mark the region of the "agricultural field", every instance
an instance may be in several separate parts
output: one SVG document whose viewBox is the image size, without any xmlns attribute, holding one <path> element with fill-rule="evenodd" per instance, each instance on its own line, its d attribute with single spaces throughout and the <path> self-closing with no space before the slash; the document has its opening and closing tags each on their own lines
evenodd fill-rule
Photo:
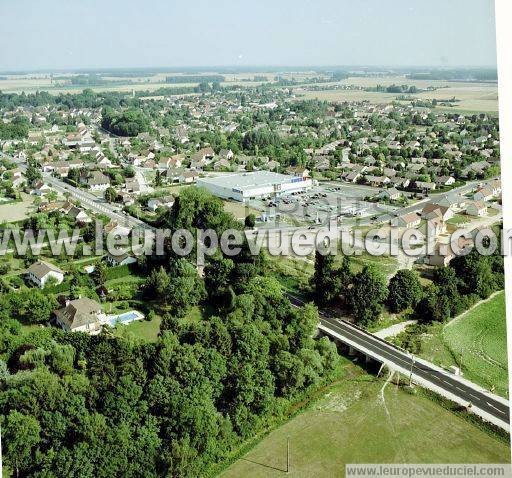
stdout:
<svg viewBox="0 0 512 478">
<path fill-rule="evenodd" d="M 453 82 L 434 80 L 413 80 L 400 76 L 377 78 L 351 78 L 338 82 L 341 84 L 367 87 L 380 85 L 384 86 L 405 84 L 419 88 L 438 87 L 433 91 L 429 91 L 413 94 L 410 98 L 423 99 L 429 99 L 448 100 L 454 97 L 459 100 L 451 107 L 437 108 L 452 112 L 479 112 L 498 113 L 498 92 L 496 83 L 475 83 Z M 298 92 L 302 98 L 315 98 L 330 101 L 368 101 L 375 104 L 388 104 L 395 100 L 398 95 L 396 93 L 376 92 L 357 90 L 332 89 L 320 91 L 304 91 Z"/>
<path fill-rule="evenodd" d="M 510 462 L 509 446 L 506 439 L 492 435 L 488 431 L 478 428 L 424 395 L 422 391 L 412 393 L 364 372 L 350 364 L 343 379 L 328 389 L 319 400 L 302 413 L 268 435 L 222 474 L 223 478 L 243 476 L 250 478 L 283 476 L 286 472 L 286 459 L 287 437 L 290 441 L 290 471 L 287 476 L 296 477 L 312 476 L 319 477 L 344 476 L 344 466 L 348 463 L 501 463 Z"/>
<path fill-rule="evenodd" d="M 145 75 L 141 72 L 141 76 L 134 76 L 130 77 L 101 75 L 102 79 L 110 83 L 96 86 L 72 85 L 62 77 L 68 78 L 74 74 L 57 75 L 43 74 L 15 75 L 7 75 L 6 79 L 0 80 L 0 92 L 9 93 L 34 92 L 40 90 L 46 90 L 53 94 L 80 92 L 86 88 L 90 88 L 94 91 L 152 91 L 160 88 L 171 87 L 186 87 L 195 86 L 199 83 L 182 82 L 172 83 L 166 83 L 166 76 L 180 77 L 180 74 L 163 72 Z M 263 82 L 253 80 L 255 73 L 233 73 L 231 74 L 222 74 L 226 80 L 223 85 L 238 85 L 257 86 Z M 269 81 L 273 81 L 276 73 L 256 73 L 257 76 L 266 76 Z M 293 77 L 302 75 L 307 76 L 304 72 Z M 203 74 L 215 74 L 213 72 Z"/>
</svg>

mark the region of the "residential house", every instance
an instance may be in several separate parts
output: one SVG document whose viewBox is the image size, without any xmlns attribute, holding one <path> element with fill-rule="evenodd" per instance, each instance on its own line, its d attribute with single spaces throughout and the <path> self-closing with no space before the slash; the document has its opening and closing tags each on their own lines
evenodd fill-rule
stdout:
<svg viewBox="0 0 512 478">
<path fill-rule="evenodd" d="M 275 171 L 279 169 L 280 165 L 280 163 L 274 160 L 271 160 L 267 162 L 265 168 L 266 169 L 270 171 Z"/>
<path fill-rule="evenodd" d="M 494 199 L 493 188 L 489 186 L 485 186 L 478 189 L 473 196 L 474 201 L 490 201 Z"/>
<path fill-rule="evenodd" d="M 427 256 L 428 263 L 433 266 L 440 267 L 446 267 L 455 256 L 452 251 L 450 247 L 446 244 L 442 244 L 438 242 L 434 247 L 433 253 Z"/>
<path fill-rule="evenodd" d="M 367 183 L 374 187 L 381 187 L 386 184 L 390 182 L 390 180 L 388 177 L 382 176 L 367 175 L 366 177 L 365 175 L 365 179 Z"/>
<path fill-rule="evenodd" d="M 440 217 L 437 216 L 432 218 L 427 221 L 427 228 L 431 237 L 436 237 L 446 232 L 446 224 L 444 220 Z"/>
<path fill-rule="evenodd" d="M 440 218 L 445 221 L 453 217 L 453 212 L 449 207 L 443 206 L 430 202 L 424 206 L 420 216 L 424 219 L 429 220 L 436 218 Z"/>
<path fill-rule="evenodd" d="M 137 262 L 136 258 L 125 252 L 120 251 L 115 254 L 108 253 L 105 257 L 107 264 L 113 267 L 127 265 L 132 264 Z"/>
<path fill-rule="evenodd" d="M 216 171 L 220 171 L 230 169 L 231 165 L 228 159 L 224 158 L 221 158 L 214 163 L 213 168 Z"/>
<path fill-rule="evenodd" d="M 347 182 L 355 183 L 361 178 L 361 174 L 357 172 L 347 172 L 342 175 L 342 179 Z"/>
<path fill-rule="evenodd" d="M 379 197 L 382 198 L 390 200 L 399 200 L 402 195 L 402 193 L 392 186 L 391 188 L 385 189 L 380 192 Z"/>
<path fill-rule="evenodd" d="M 383 175 L 390 178 L 391 179 L 397 175 L 397 171 L 395 169 L 386 167 L 384 168 L 383 169 Z"/>
<path fill-rule="evenodd" d="M 50 278 L 55 281 L 56 285 L 62 283 L 64 279 L 64 274 L 62 270 L 50 263 L 43 261 L 38 261 L 30 266 L 27 270 L 27 279 L 29 280 L 38 287 L 43 288 Z"/>
<path fill-rule="evenodd" d="M 38 196 L 43 196 L 48 193 L 52 190 L 50 186 L 45 183 L 41 180 L 36 180 L 34 183 L 30 192 L 30 194 Z"/>
<path fill-rule="evenodd" d="M 492 187 L 493 196 L 497 197 L 501 194 L 502 190 L 501 184 L 501 180 L 493 180 L 495 181 L 491 181 L 488 185 L 491 189 Z"/>
<path fill-rule="evenodd" d="M 463 195 L 451 193 L 431 201 L 440 206 L 447 207 L 454 211 L 464 208 L 467 200 Z"/>
<path fill-rule="evenodd" d="M 152 211 L 156 211 L 159 208 L 166 208 L 171 209 L 174 204 L 175 200 L 173 196 L 162 196 L 164 197 L 153 198 L 149 199 L 147 205 L 148 209 Z"/>
<path fill-rule="evenodd" d="M 103 156 L 97 160 L 97 165 L 99 168 L 106 169 L 113 167 L 111 160 L 104 156 Z"/>
<path fill-rule="evenodd" d="M 436 184 L 432 182 L 416 181 L 415 182 L 415 188 L 426 192 L 435 190 L 436 188 Z"/>
<path fill-rule="evenodd" d="M 309 173 L 310 173 L 309 169 L 303 167 L 297 166 L 290 166 L 286 169 L 286 173 L 288 174 L 296 177 L 309 178 Z"/>
<path fill-rule="evenodd" d="M 138 180 L 134 177 L 135 178 L 126 178 L 125 181 L 124 191 L 131 193 L 138 194 L 141 192 L 141 186 Z"/>
<path fill-rule="evenodd" d="M 393 187 L 405 189 L 406 188 L 410 185 L 410 179 L 406 178 L 398 177 L 392 177 L 394 178 L 390 178 L 390 183 Z"/>
<path fill-rule="evenodd" d="M 414 228 L 420 225 L 421 219 L 419 215 L 414 212 L 412 212 L 399 216 L 391 221 L 391 224 L 396 227 L 401 227 L 409 229 L 410 228 Z"/>
<path fill-rule="evenodd" d="M 181 173 L 178 179 L 180 183 L 191 184 L 196 182 L 199 176 L 198 172 L 192 171 L 186 171 L 182 173 Z"/>
<path fill-rule="evenodd" d="M 60 212 L 73 219 L 74 219 L 77 224 L 86 224 L 91 222 L 92 220 L 86 212 L 82 209 L 76 206 L 72 202 L 67 201 L 59 208 Z"/>
<path fill-rule="evenodd" d="M 441 176 L 437 178 L 436 178 L 435 182 L 438 187 L 449 186 L 455 183 L 455 178 L 451 176 Z"/>
<path fill-rule="evenodd" d="M 486 204 L 482 201 L 472 201 L 467 204 L 466 209 L 466 214 L 477 217 L 486 216 L 487 214 L 487 208 Z"/>
<path fill-rule="evenodd" d="M 234 155 L 233 151 L 230 149 L 221 149 L 219 152 L 219 156 L 228 160 L 229 160 L 233 159 Z"/>
<path fill-rule="evenodd" d="M 104 174 L 100 171 L 92 171 L 85 180 L 85 184 L 93 191 L 103 191 L 107 189 L 110 185 L 110 181 L 109 177 Z"/>
<path fill-rule="evenodd" d="M 66 331 L 77 332 L 83 332 L 91 334 L 96 334 L 100 332 L 101 328 L 100 320 L 104 320 L 106 315 L 102 312 L 100 303 L 86 297 L 73 300 L 67 302 L 65 307 L 54 311 L 56 323 Z"/>
</svg>

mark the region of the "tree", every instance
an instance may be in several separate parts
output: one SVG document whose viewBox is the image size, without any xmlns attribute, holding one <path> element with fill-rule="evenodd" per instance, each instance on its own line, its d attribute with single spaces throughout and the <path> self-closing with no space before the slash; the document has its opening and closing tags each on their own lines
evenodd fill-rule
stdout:
<svg viewBox="0 0 512 478">
<path fill-rule="evenodd" d="M 311 285 L 314 291 L 314 299 L 316 304 L 323 307 L 333 301 L 340 292 L 340 279 L 334 267 L 334 256 L 330 254 L 323 255 L 318 251 L 315 252 L 315 268 L 314 273 L 311 279 Z"/>
<path fill-rule="evenodd" d="M 57 200 L 58 195 L 56 191 L 52 190 L 48 192 L 46 196 L 49 202 L 52 202 Z"/>
<path fill-rule="evenodd" d="M 13 309 L 13 314 L 25 323 L 32 324 L 43 323 L 49 320 L 52 312 L 56 307 L 57 304 L 53 296 L 46 294 L 39 290 L 31 290 L 24 294 L 17 294 L 17 296 L 12 297 L 11 306 Z"/>
<path fill-rule="evenodd" d="M 348 303 L 357 322 L 363 325 L 367 325 L 378 318 L 382 310 L 382 306 L 387 296 L 387 286 L 385 277 L 372 266 L 365 266 L 362 271 L 354 276 L 353 285 L 348 295 Z"/>
<path fill-rule="evenodd" d="M 114 202 L 116 200 L 117 196 L 117 192 L 113 187 L 109 186 L 105 191 L 105 200 L 110 203 Z"/>
<path fill-rule="evenodd" d="M 304 366 L 301 360 L 297 356 L 285 351 L 281 351 L 274 359 L 274 366 L 276 377 L 276 385 L 279 395 L 284 396 L 289 396 L 302 386 L 304 383 L 305 378 L 304 373 Z"/>
<path fill-rule="evenodd" d="M 434 270 L 433 276 L 433 280 L 435 284 L 442 288 L 444 298 L 445 298 L 448 305 L 451 317 L 454 317 L 460 313 L 461 313 L 464 308 L 464 301 L 460 291 L 464 285 L 461 279 L 458 278 L 455 271 L 452 267 L 439 267 Z"/>
<path fill-rule="evenodd" d="M 245 227 L 250 228 L 254 228 L 256 223 L 256 217 L 252 212 L 245 217 Z"/>
<path fill-rule="evenodd" d="M 337 271 L 337 274 L 339 279 L 340 293 L 346 297 L 353 280 L 353 274 L 351 270 L 350 258 L 343 254 L 341 266 Z"/>
<path fill-rule="evenodd" d="M 489 258 L 479 254 L 475 247 L 471 252 L 465 255 L 455 257 L 450 263 L 450 267 L 454 269 L 456 274 L 462 281 L 462 291 L 466 293 L 475 293 L 483 299 L 488 297 L 492 291 L 494 280 Z"/>
<path fill-rule="evenodd" d="M 146 281 L 144 290 L 147 296 L 154 299 L 161 300 L 165 301 L 168 297 L 170 282 L 170 278 L 168 274 L 162 266 L 160 268 L 152 270 Z"/>
<path fill-rule="evenodd" d="M 27 179 L 28 184 L 32 184 L 35 180 L 40 180 L 42 177 L 41 171 L 37 168 L 35 163 L 33 162 L 35 161 L 29 161 L 26 171 L 25 175 Z"/>
<path fill-rule="evenodd" d="M 162 176 L 162 174 L 160 170 L 157 170 L 155 176 L 154 181 L 154 185 L 155 187 L 159 187 L 161 186 L 163 181 Z"/>
<path fill-rule="evenodd" d="M 199 276 L 195 267 L 185 259 L 178 259 L 171 267 L 167 301 L 171 307 L 174 314 L 178 316 L 184 316 L 189 308 L 195 306 L 205 297 L 206 293 L 203 282 Z"/>
<path fill-rule="evenodd" d="M 443 322 L 450 317 L 450 306 L 449 301 L 436 284 L 431 284 L 425 288 L 423 293 L 423 297 L 416 307 L 416 314 L 421 322 L 425 322 L 428 323 L 434 321 L 439 322 Z"/>
<path fill-rule="evenodd" d="M 149 120 L 141 110 L 132 109 L 128 109 L 120 113 L 116 113 L 113 109 L 108 107 L 103 109 L 102 116 L 101 126 L 112 133 L 121 136 L 136 136 L 140 133 L 147 131 L 149 127 Z"/>
<path fill-rule="evenodd" d="M 388 286 L 388 297 L 387 301 L 391 311 L 394 312 L 400 312 L 410 307 L 414 308 L 421 299 L 422 295 L 422 288 L 417 273 L 410 270 L 405 269 L 403 270 L 399 270 L 391 279 Z"/>
<path fill-rule="evenodd" d="M 234 271 L 235 265 L 232 260 L 221 256 L 215 256 L 210 258 L 204 269 L 204 283 L 210 302 L 216 304 L 221 308 L 228 309 L 232 307 L 234 300 L 234 293 L 231 285 L 232 281 L 232 272 Z"/>
<path fill-rule="evenodd" d="M 104 262 L 102 261 L 98 261 L 95 265 L 94 270 L 91 275 L 92 278 L 94 282 L 97 286 L 103 286 L 106 280 L 107 268 Z"/>
<path fill-rule="evenodd" d="M 2 439 L 6 461 L 15 471 L 15 474 L 18 478 L 20 469 L 30 469 L 34 461 L 34 451 L 40 440 L 41 427 L 37 419 L 32 416 L 21 413 L 15 410 L 11 410 L 6 418 L 2 430 Z"/>
</svg>

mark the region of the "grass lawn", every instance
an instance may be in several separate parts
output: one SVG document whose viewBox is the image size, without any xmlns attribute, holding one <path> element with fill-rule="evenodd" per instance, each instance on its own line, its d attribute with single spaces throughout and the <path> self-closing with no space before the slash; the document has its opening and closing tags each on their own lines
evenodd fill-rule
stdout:
<svg viewBox="0 0 512 478">
<path fill-rule="evenodd" d="M 330 388 L 322 398 L 307 410 L 272 432 L 222 474 L 223 478 L 240 477 L 279 477 L 285 475 L 287 437 L 290 438 L 290 477 L 337 477 L 344 476 L 344 466 L 348 463 L 503 463 L 510 462 L 509 446 L 505 439 L 496 437 L 451 412 L 427 397 L 420 391 L 414 394 L 390 384 L 384 386 L 385 380 L 366 375 L 361 370 L 357 376 L 342 381 Z"/>
<path fill-rule="evenodd" d="M 458 214 L 456 214 L 451 218 L 446 221 L 448 225 L 449 224 L 456 225 L 460 225 L 466 223 L 471 222 L 472 218 L 466 215 Z"/>
<path fill-rule="evenodd" d="M 447 324 L 434 323 L 420 336 L 421 346 L 420 356 L 425 359 L 445 368 L 455 365 L 459 367 L 462 359 L 462 370 L 464 377 L 488 389 L 494 385 L 495 393 L 508 398 L 508 379 L 506 335 L 505 295 L 503 291 L 495 295 L 490 301 L 482 303 Z"/>
<path fill-rule="evenodd" d="M 496 392 L 502 395 L 506 395 L 508 390 L 508 377 L 506 331 L 505 295 L 503 291 L 496 295 L 488 302 L 482 303 L 445 326 L 443 330 L 443 340 L 447 347 L 458 360 L 462 357 L 462 367 L 464 375 L 469 379 L 479 383 L 488 388 L 495 386 Z"/>
<path fill-rule="evenodd" d="M 110 287 L 114 285 L 122 283 L 122 284 L 135 283 L 143 283 L 145 279 L 144 277 L 139 276 L 131 274 L 125 276 L 105 281 L 105 285 L 106 287 Z"/>
<path fill-rule="evenodd" d="M 153 320 L 149 321 L 145 320 L 141 320 L 135 321 L 125 325 L 118 325 L 115 329 L 115 334 L 118 335 L 132 334 L 136 337 L 144 340 L 148 342 L 156 342 L 160 329 L 161 318 L 156 316 Z"/>
<path fill-rule="evenodd" d="M 152 321 L 142 320 L 135 321 L 125 325 L 121 324 L 117 325 L 114 332 L 116 335 L 121 336 L 131 335 L 149 342 L 155 342 L 157 339 L 160 331 L 161 317 L 157 315 Z M 200 321 L 205 318 L 209 317 L 213 313 L 213 309 L 207 306 L 203 308 L 196 306 L 195 307 L 191 307 L 187 314 L 181 320 L 184 322 L 195 323 Z"/>
<path fill-rule="evenodd" d="M 261 215 L 259 211 L 246 205 L 246 204 L 235 201 L 231 201 L 223 200 L 224 210 L 234 215 L 238 219 L 245 219 L 246 215 L 253 214 L 257 217 Z"/>
<path fill-rule="evenodd" d="M 374 256 L 364 251 L 361 255 L 355 255 L 350 257 L 352 270 L 354 272 L 359 272 L 367 265 L 374 265 L 380 272 L 386 276 L 394 275 L 398 268 L 398 263 L 395 257 L 383 255 L 379 256 Z M 341 259 L 341 254 L 337 258 Z"/>
</svg>

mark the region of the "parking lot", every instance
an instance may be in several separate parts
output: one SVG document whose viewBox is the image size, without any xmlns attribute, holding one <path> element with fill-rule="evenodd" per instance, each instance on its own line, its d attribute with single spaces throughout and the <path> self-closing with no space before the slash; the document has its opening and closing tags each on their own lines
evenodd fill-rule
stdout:
<svg viewBox="0 0 512 478">
<path fill-rule="evenodd" d="M 269 196 L 251 200 L 248 205 L 262 212 L 262 221 L 274 222 L 277 218 L 290 220 L 298 224 L 317 224 L 336 220 L 340 223 L 353 223 L 360 219 L 367 218 L 369 219 L 393 212 L 399 208 L 391 206 L 364 201 L 364 197 L 373 196 L 378 193 L 378 189 L 365 186 L 336 183 L 327 183 L 329 184 L 315 186 L 307 192 L 298 192 L 278 197 Z"/>
</svg>

